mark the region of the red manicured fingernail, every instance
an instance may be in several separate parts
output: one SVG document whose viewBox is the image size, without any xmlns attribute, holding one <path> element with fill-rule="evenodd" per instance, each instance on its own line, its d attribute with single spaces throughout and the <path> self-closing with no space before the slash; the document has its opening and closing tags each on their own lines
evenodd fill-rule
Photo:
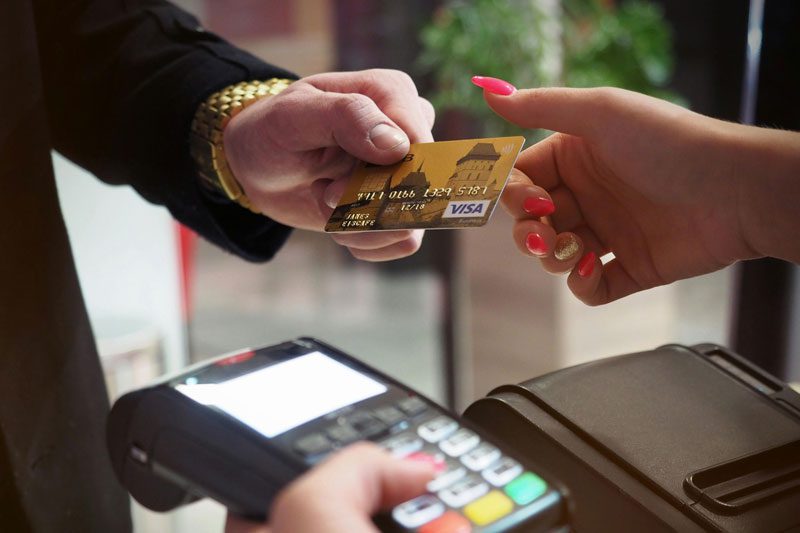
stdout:
<svg viewBox="0 0 800 533">
<path fill-rule="evenodd" d="M 507 96 L 513 94 L 516 90 L 515 86 L 501 79 L 491 77 L 477 76 L 473 76 L 471 80 L 473 84 L 486 90 L 487 92 L 498 95 Z"/>
<path fill-rule="evenodd" d="M 555 204 L 550 200 L 543 197 L 527 197 L 523 204 L 523 209 L 528 213 L 538 217 L 546 216 L 552 214 L 555 210 Z"/>
<path fill-rule="evenodd" d="M 596 254 L 593 252 L 587 252 L 579 262 L 577 271 L 580 276 L 585 278 L 591 275 L 594 269 L 596 260 Z"/>
<path fill-rule="evenodd" d="M 548 247 L 546 242 L 542 236 L 536 233 L 529 233 L 526 238 L 526 246 L 529 251 L 533 254 L 538 256 L 542 256 L 547 255 L 548 251 Z"/>
</svg>

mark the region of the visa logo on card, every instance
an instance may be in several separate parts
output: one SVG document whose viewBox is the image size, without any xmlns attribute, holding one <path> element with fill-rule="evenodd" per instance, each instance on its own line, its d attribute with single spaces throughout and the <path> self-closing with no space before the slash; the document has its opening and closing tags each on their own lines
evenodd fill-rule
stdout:
<svg viewBox="0 0 800 533">
<path fill-rule="evenodd" d="M 449 202 L 441 218 L 459 218 L 482 217 L 485 215 L 491 201 L 489 200 L 485 200 L 481 201 L 453 201 Z"/>
</svg>

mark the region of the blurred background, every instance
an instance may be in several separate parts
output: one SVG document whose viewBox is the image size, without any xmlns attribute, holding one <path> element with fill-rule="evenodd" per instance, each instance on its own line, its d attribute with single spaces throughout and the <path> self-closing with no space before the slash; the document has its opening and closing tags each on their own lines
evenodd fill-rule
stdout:
<svg viewBox="0 0 800 533">
<path fill-rule="evenodd" d="M 418 255 L 388 264 L 358 263 L 324 234 L 297 231 L 272 263 L 254 266 L 221 251 L 174 223 L 165 210 L 144 203 L 129 189 L 104 186 L 55 154 L 61 200 L 112 398 L 161 374 L 221 353 L 307 335 L 324 339 L 459 411 L 494 387 L 597 358 L 647 349 L 666 343 L 717 342 L 731 346 L 786 380 L 800 377 L 800 345 L 797 268 L 779 261 L 760 260 L 632 296 L 602 308 L 588 308 L 569 295 L 564 278 L 545 274 L 534 260 L 519 255 L 510 239 L 511 219 L 500 209 L 483 229 L 429 232 Z M 391 67 L 411 73 L 421 93 L 437 105 L 436 140 L 518 134 L 534 142 L 548 132 L 518 130 L 488 113 L 478 89 L 468 81 L 473 74 L 501 77 L 520 87 L 551 85 L 623 87 L 662 97 L 714 117 L 800 130 L 800 31 L 800 5 L 794 0 L 710 0 L 688 3 L 677 0 L 476 0 L 472 1 L 274 0 L 180 0 L 176 3 L 195 14 L 204 26 L 262 58 L 303 76 L 324 71 Z M 135 509 L 136 531 L 220 532 L 224 515 L 220 507 L 206 501 L 164 516 Z"/>
</svg>

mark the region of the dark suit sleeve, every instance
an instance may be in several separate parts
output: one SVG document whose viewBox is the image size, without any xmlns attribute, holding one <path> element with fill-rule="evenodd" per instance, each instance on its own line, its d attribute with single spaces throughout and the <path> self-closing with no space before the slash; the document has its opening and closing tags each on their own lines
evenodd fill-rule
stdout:
<svg viewBox="0 0 800 533">
<path fill-rule="evenodd" d="M 224 200 L 215 200 L 200 188 L 188 147 L 191 120 L 200 102 L 218 89 L 242 80 L 297 76 L 258 60 L 203 29 L 193 16 L 162 0 L 36 0 L 36 17 L 45 95 L 53 144 L 58 151 L 110 184 L 130 184 L 148 201 L 166 206 L 174 217 L 217 244 L 251 261 L 269 260 L 287 238 L 290 229 Z"/>
</svg>

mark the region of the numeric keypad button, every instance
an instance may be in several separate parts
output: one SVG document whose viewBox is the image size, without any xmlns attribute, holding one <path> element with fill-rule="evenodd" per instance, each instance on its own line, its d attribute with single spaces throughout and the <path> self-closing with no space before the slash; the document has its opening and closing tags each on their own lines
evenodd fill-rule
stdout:
<svg viewBox="0 0 800 533">
<path fill-rule="evenodd" d="M 375 416 L 387 425 L 392 426 L 404 420 L 406 415 L 397 408 L 390 406 L 386 406 L 374 410 Z"/>
<path fill-rule="evenodd" d="M 365 439 L 374 438 L 388 430 L 387 425 L 369 413 L 360 412 L 347 417 L 346 422 L 350 425 Z"/>
<path fill-rule="evenodd" d="M 494 446 L 488 443 L 484 442 L 479 445 L 468 452 L 461 456 L 461 461 L 465 466 L 474 471 L 479 471 L 486 468 L 500 458 L 501 452 Z"/>
<path fill-rule="evenodd" d="M 467 468 L 456 462 L 448 462 L 446 469 L 427 484 L 427 490 L 434 493 L 439 491 L 459 480 L 467 475 Z"/>
<path fill-rule="evenodd" d="M 414 416 L 421 413 L 427 409 L 427 404 L 422 400 L 415 396 L 414 396 L 398 401 L 397 406 L 409 416 Z"/>
<path fill-rule="evenodd" d="M 474 448 L 480 443 L 480 439 L 476 433 L 464 428 L 462 428 L 440 442 L 440 449 L 447 454 L 453 457 L 458 457 Z"/>
<path fill-rule="evenodd" d="M 445 416 L 440 416 L 422 423 L 418 428 L 418 434 L 424 439 L 429 442 L 434 443 L 438 442 L 451 434 L 457 430 L 459 426 L 455 420 Z"/>
<path fill-rule="evenodd" d="M 424 444 L 422 440 L 416 434 L 408 432 L 397 435 L 387 439 L 379 444 L 396 457 L 404 457 L 421 450 Z"/>
<path fill-rule="evenodd" d="M 313 433 L 297 440 L 294 445 L 294 449 L 304 456 L 310 456 L 317 455 L 328 452 L 332 449 L 332 443 L 330 440 L 320 433 Z"/>
<path fill-rule="evenodd" d="M 501 457 L 503 458 L 491 465 L 482 471 L 483 478 L 496 487 L 502 487 L 520 475 L 523 471 L 522 466 L 516 461 L 508 457 Z"/>
<path fill-rule="evenodd" d="M 326 432 L 327 436 L 340 444 L 347 444 L 359 440 L 361 436 L 352 426 L 345 424 L 340 425 L 338 424 L 327 428 Z"/>
<path fill-rule="evenodd" d="M 439 499 L 432 495 L 423 495 L 399 505 L 394 508 L 392 512 L 392 516 L 396 522 L 403 527 L 411 529 L 419 527 L 441 516 L 445 511 L 445 507 Z"/>
<path fill-rule="evenodd" d="M 439 498 L 450 507 L 457 508 L 461 507 L 489 492 L 489 486 L 481 479 L 475 476 L 470 476 L 453 484 L 438 492 Z"/>
</svg>

